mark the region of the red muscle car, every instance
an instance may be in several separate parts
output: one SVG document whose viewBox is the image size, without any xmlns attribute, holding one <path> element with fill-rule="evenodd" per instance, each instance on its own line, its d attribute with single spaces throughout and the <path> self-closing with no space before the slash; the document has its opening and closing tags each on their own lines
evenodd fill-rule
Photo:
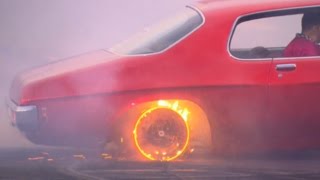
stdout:
<svg viewBox="0 0 320 180">
<path fill-rule="evenodd" d="M 320 56 L 283 57 L 282 51 L 301 29 L 301 17 L 307 12 L 320 12 L 320 0 L 214 0 L 201 1 L 187 7 L 176 15 L 107 50 L 100 50 L 56 62 L 20 73 L 13 81 L 8 102 L 11 122 L 31 141 L 37 144 L 84 147 L 106 147 L 110 144 L 128 149 L 147 159 L 166 161 L 173 160 L 185 154 L 202 149 L 208 149 L 217 154 L 281 152 L 285 151 L 320 150 Z"/>
</svg>

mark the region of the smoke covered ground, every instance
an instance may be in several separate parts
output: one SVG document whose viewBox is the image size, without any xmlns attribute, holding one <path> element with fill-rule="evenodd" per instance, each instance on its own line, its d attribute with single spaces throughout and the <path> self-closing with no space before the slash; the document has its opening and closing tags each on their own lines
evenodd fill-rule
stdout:
<svg viewBox="0 0 320 180">
<path fill-rule="evenodd" d="M 96 151 L 82 151 L 74 149 L 40 148 L 30 149 L 0 150 L 0 179 L 97 179 L 209 179 L 226 180 L 224 179 L 236 180 L 240 179 L 247 180 L 281 180 L 298 179 L 296 180 L 308 179 L 315 180 L 320 178 L 319 159 L 307 158 L 279 158 L 249 158 L 243 159 L 238 157 L 224 159 L 218 158 L 195 158 L 189 157 L 183 160 L 172 162 L 157 162 L 131 161 L 124 159 L 114 159 L 106 158 Z"/>
</svg>

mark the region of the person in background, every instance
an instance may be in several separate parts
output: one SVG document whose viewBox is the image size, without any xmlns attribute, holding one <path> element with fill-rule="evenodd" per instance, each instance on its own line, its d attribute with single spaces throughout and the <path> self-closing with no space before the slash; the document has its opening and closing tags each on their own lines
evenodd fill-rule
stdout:
<svg viewBox="0 0 320 180">
<path fill-rule="evenodd" d="M 318 44 L 320 41 L 320 13 L 309 12 L 304 14 L 302 20 L 302 33 L 298 33 L 295 38 L 291 41 L 285 49 L 284 48 L 283 55 L 285 57 L 293 57 L 314 56 L 320 56 L 320 47 Z"/>
</svg>

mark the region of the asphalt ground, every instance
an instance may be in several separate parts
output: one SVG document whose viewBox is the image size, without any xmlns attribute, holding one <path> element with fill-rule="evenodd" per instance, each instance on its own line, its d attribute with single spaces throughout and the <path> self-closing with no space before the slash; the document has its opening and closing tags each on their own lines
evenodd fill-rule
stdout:
<svg viewBox="0 0 320 180">
<path fill-rule="evenodd" d="M 258 179 L 267 180 L 271 179 L 280 180 L 284 180 L 293 179 L 298 180 L 307 179 L 316 180 L 320 179 L 320 158 L 313 156 L 274 156 L 269 158 L 263 157 L 234 157 L 230 158 L 206 157 L 191 157 L 181 160 L 173 162 L 164 162 L 134 161 L 123 158 L 114 159 L 106 154 L 101 154 L 101 152 L 92 150 L 82 150 L 76 149 L 39 147 L 41 148 L 21 149 L 4 149 L 0 151 L 0 179 L 14 179 L 33 179 L 38 180 L 47 179 L 51 180 L 76 179 L 212 179 L 223 180 L 244 179 L 249 180 Z"/>
</svg>

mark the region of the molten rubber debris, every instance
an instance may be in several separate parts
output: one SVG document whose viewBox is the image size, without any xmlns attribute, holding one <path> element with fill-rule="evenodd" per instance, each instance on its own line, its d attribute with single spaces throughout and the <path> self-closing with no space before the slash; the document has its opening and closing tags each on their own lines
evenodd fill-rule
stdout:
<svg viewBox="0 0 320 180">
<path fill-rule="evenodd" d="M 78 155 L 73 155 L 74 159 L 81 160 L 85 160 L 86 158 L 84 155 L 80 154 Z"/>
<path fill-rule="evenodd" d="M 106 159 L 104 160 L 108 159 L 112 159 L 113 157 L 110 155 L 106 153 L 102 153 L 101 155 L 102 159 Z"/>
</svg>

